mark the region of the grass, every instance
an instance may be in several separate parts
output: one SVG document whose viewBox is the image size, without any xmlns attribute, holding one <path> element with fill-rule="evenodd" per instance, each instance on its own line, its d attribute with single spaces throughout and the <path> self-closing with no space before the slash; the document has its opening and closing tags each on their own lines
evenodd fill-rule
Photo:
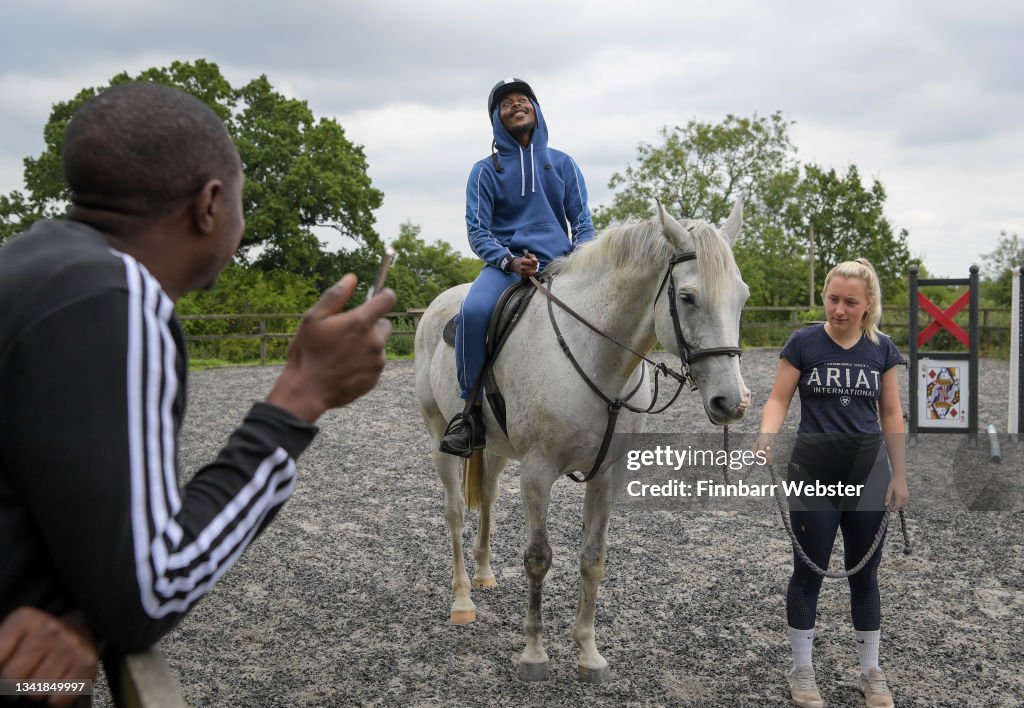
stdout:
<svg viewBox="0 0 1024 708">
<path fill-rule="evenodd" d="M 232 361 L 230 360 L 211 358 L 190 358 L 189 363 L 189 371 L 199 371 L 216 368 L 270 365 L 284 364 L 284 359 L 268 359 L 262 364 L 258 359 Z"/>
</svg>

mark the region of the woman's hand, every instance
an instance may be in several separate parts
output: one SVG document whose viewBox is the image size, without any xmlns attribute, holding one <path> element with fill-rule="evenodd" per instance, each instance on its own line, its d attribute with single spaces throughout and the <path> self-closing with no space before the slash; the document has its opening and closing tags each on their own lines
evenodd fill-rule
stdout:
<svg viewBox="0 0 1024 708">
<path fill-rule="evenodd" d="M 755 440 L 752 449 L 755 454 L 760 453 L 764 455 L 764 464 L 768 465 L 772 463 L 772 457 L 771 452 L 772 448 L 772 444 L 777 434 L 761 432 Z"/>
<path fill-rule="evenodd" d="M 909 499 L 909 490 L 905 476 L 894 476 L 890 482 L 884 499 L 884 503 L 887 509 L 894 511 L 898 510 L 905 506 Z"/>
</svg>

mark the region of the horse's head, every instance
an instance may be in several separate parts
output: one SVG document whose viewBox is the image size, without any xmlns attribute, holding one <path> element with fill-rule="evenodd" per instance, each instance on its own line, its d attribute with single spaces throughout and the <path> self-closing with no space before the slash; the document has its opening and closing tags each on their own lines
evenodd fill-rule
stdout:
<svg viewBox="0 0 1024 708">
<path fill-rule="evenodd" d="M 750 392 L 744 384 L 739 365 L 739 335 L 741 311 L 749 295 L 749 289 L 742 279 L 731 249 L 742 227 L 742 204 L 738 200 L 727 222 L 717 229 L 702 221 L 687 221 L 685 227 L 658 205 L 663 237 L 668 240 L 675 254 L 671 263 L 667 263 L 655 304 L 655 331 L 659 341 L 665 349 L 680 357 L 685 368 L 688 363 L 701 395 L 706 413 L 713 424 L 723 425 L 741 419 L 749 404 Z"/>
</svg>

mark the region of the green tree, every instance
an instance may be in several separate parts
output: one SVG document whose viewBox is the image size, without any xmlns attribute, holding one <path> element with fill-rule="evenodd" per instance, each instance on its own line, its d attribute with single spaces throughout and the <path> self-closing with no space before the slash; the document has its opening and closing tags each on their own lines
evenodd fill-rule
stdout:
<svg viewBox="0 0 1024 708">
<path fill-rule="evenodd" d="M 739 267 L 751 291 L 751 304 L 766 306 L 784 306 L 803 305 L 808 302 L 807 251 L 805 242 L 801 240 L 799 229 L 793 226 L 799 222 L 799 211 L 795 196 L 799 181 L 799 170 L 786 169 L 768 177 L 756 192 L 760 197 L 752 202 L 748 210 L 745 205 L 743 234 L 733 249 Z"/>
<path fill-rule="evenodd" d="M 751 290 L 751 305 L 789 305 L 807 303 L 806 245 L 794 231 L 796 190 L 800 174 L 789 132 L 790 125 L 778 111 L 770 116 L 739 117 L 729 114 L 719 125 L 691 120 L 685 125 L 661 130 L 662 145 L 639 144 L 636 164 L 610 178 L 609 187 L 617 190 L 609 207 L 596 209 L 595 222 L 600 228 L 611 222 L 651 216 L 657 197 L 676 218 L 698 218 L 720 224 L 728 215 L 736 198 L 744 199 L 744 235 L 734 249 L 736 259 Z"/>
<path fill-rule="evenodd" d="M 311 279 L 283 271 L 267 272 L 232 263 L 221 273 L 214 287 L 190 292 L 178 300 L 174 308 L 180 315 L 203 314 L 253 314 L 276 313 L 302 313 L 316 301 L 320 291 Z"/>
<path fill-rule="evenodd" d="M 910 265 L 918 261 L 910 256 L 905 228 L 896 233 L 884 213 L 886 193 L 882 184 L 874 179 L 868 189 L 862 183 L 857 166 L 851 165 L 842 177 L 834 170 L 810 164 L 804 166 L 804 176 L 798 187 L 798 228 L 808 235 L 813 228 L 815 251 L 815 294 L 820 293 L 829 270 L 838 263 L 861 257 L 867 258 L 876 269 L 883 294 L 904 288 Z"/>
<path fill-rule="evenodd" d="M 448 288 L 474 280 L 479 273 L 482 265 L 479 259 L 461 256 L 450 244 L 440 240 L 428 245 L 420 236 L 421 226 L 406 222 L 400 225 L 399 234 L 392 244 L 397 256 L 388 284 L 395 290 L 398 301 L 396 310 L 406 310 L 427 307 L 434 298 Z"/>
<path fill-rule="evenodd" d="M 200 98 L 222 116 L 239 149 L 247 177 L 243 197 L 248 227 L 238 256 L 243 263 L 252 263 L 265 270 L 284 269 L 313 279 L 321 288 L 333 281 L 340 258 L 332 258 L 314 232 L 315 226 L 329 226 L 354 243 L 354 250 L 379 251 L 380 241 L 374 230 L 373 211 L 382 203 L 382 193 L 372 187 L 363 150 L 349 141 L 340 125 L 331 118 L 316 119 L 305 101 L 287 98 L 275 91 L 264 75 L 235 90 L 224 78 L 216 64 L 201 59 L 194 62 L 173 62 L 169 67 L 148 69 L 133 77 L 124 72 L 110 79 L 110 86 L 133 81 L 150 81 L 176 86 Z M 24 159 L 25 191 L 0 197 L 0 241 L 20 231 L 39 218 L 61 216 L 66 210 L 69 194 L 61 172 L 62 139 L 67 125 L 77 107 L 102 89 L 88 87 L 69 100 L 55 104 L 44 130 L 46 147 L 41 155 Z"/>
<path fill-rule="evenodd" d="M 247 216 L 247 233 L 243 248 L 263 244 L 265 250 L 254 261 L 270 269 L 280 268 L 314 276 L 321 245 L 310 230 L 317 225 L 330 226 L 359 245 L 376 249 L 381 243 L 373 228 L 373 210 L 381 206 L 383 194 L 372 187 L 363 150 L 348 141 L 341 126 L 332 119 L 323 118 L 316 120 L 305 101 L 285 98 L 274 90 L 264 75 L 235 91 L 235 97 L 242 109 L 231 117 L 229 125 L 243 159 L 247 180 L 243 198 Z"/>
<path fill-rule="evenodd" d="M 985 297 L 995 306 L 1003 307 L 1011 305 L 1012 293 L 1012 275 L 1014 267 L 1024 267 L 1024 240 L 1017 234 L 1010 235 L 1005 231 L 1001 231 L 998 245 L 992 252 L 983 254 L 982 272 L 984 279 L 982 290 Z"/>
<path fill-rule="evenodd" d="M 284 271 L 269 272 L 233 263 L 222 272 L 213 288 L 189 292 L 176 303 L 175 310 L 183 319 L 185 334 L 204 336 L 234 334 L 261 334 L 259 319 L 227 318 L 193 320 L 187 317 L 192 315 L 298 314 L 304 312 L 317 300 L 319 289 L 311 279 Z M 213 358 L 233 361 L 254 360 L 259 356 L 260 348 L 259 341 L 234 339 L 225 341 L 200 341 L 190 343 L 190 351 L 195 358 Z M 294 332 L 298 325 L 299 317 L 291 318 L 271 318 L 264 321 L 267 332 L 283 334 Z M 282 337 L 272 340 L 269 350 L 270 357 L 284 357 L 288 338 Z"/>
<path fill-rule="evenodd" d="M 31 202 L 31 196 L 19 191 L 15 191 L 7 195 L 0 195 L 0 245 L 5 240 L 28 229 L 33 223 L 46 215 L 41 205 Z"/>
<path fill-rule="evenodd" d="M 742 196 L 748 201 L 746 212 L 756 212 L 766 191 L 771 190 L 773 181 L 796 169 L 794 149 L 788 134 L 789 123 L 777 112 L 767 117 L 742 118 L 729 114 L 720 125 L 690 120 L 685 126 L 661 129 L 663 144 L 656 146 L 642 142 L 637 149 L 637 164 L 626 168 L 625 173 L 614 173 L 609 181 L 609 188 L 618 190 L 609 207 L 595 209 L 595 225 L 602 228 L 613 221 L 653 216 L 655 199 L 659 199 L 670 213 L 686 218 L 700 218 L 716 224 L 727 217 L 736 198 Z"/>
<path fill-rule="evenodd" d="M 596 209 L 595 223 L 602 227 L 612 221 L 650 216 L 656 197 L 677 217 L 704 219 L 712 223 L 722 223 L 736 198 L 744 198 L 744 235 L 734 247 L 737 262 L 751 290 L 750 304 L 779 306 L 808 304 L 810 291 L 808 253 L 812 226 L 815 234 L 815 297 L 829 268 L 840 260 L 863 255 L 876 264 L 884 289 L 904 282 L 911 259 L 906 245 L 907 231 L 895 233 L 884 215 L 885 190 L 877 181 L 865 189 L 854 166 L 843 176 L 813 165 L 801 166 L 788 133 L 790 124 L 777 112 L 767 117 L 742 118 L 730 114 L 718 125 L 691 120 L 686 126 L 662 129 L 662 145 L 640 144 L 635 165 L 613 175 L 608 186 L 617 190 L 609 207 Z"/>
</svg>

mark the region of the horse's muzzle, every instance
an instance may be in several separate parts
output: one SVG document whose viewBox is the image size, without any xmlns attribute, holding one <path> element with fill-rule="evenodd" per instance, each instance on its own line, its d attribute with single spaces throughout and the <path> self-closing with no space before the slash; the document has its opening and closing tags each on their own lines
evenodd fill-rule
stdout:
<svg viewBox="0 0 1024 708">
<path fill-rule="evenodd" d="M 705 407 L 705 411 L 710 421 L 716 425 L 727 425 L 735 422 L 739 420 L 743 417 L 749 406 L 749 398 L 745 398 L 738 403 L 732 403 L 728 397 L 724 396 L 716 396 L 711 399 Z"/>
</svg>

